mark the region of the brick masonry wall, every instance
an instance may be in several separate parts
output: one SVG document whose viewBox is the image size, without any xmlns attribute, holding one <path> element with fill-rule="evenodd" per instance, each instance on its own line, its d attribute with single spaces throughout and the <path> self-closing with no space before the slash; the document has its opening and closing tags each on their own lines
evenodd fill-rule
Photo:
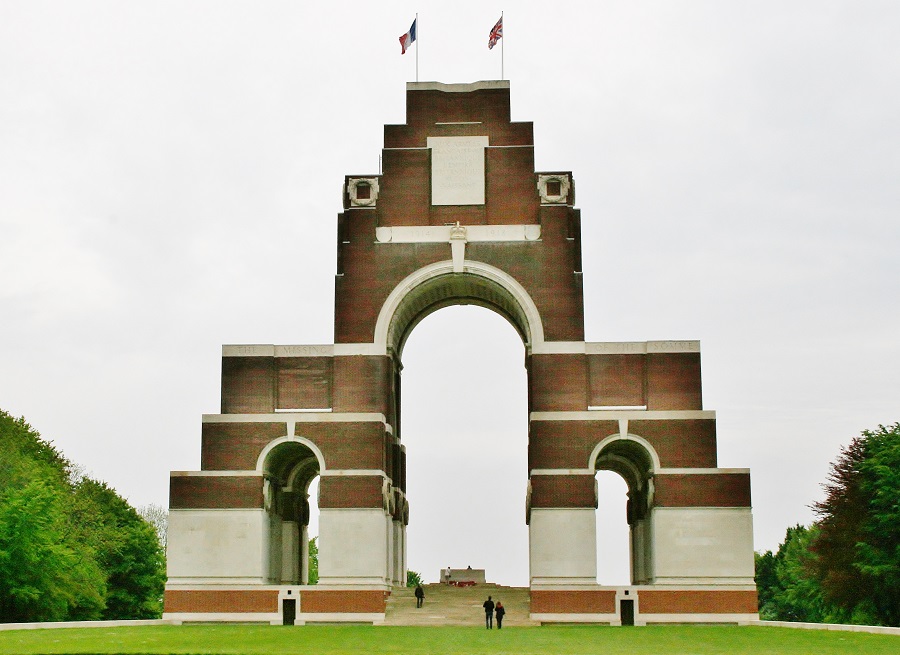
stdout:
<svg viewBox="0 0 900 655">
<path fill-rule="evenodd" d="M 700 353 L 652 353 L 647 355 L 647 410 L 685 410 L 702 409 Z"/>
<path fill-rule="evenodd" d="M 531 590 L 531 613 L 558 613 L 591 614 L 598 613 L 611 614 L 616 612 L 615 600 L 616 596 L 615 590 L 561 590 L 553 591 Z"/>
<path fill-rule="evenodd" d="M 716 473 L 714 474 L 660 474 L 655 477 L 655 486 L 654 505 L 662 507 L 751 507 L 750 475 L 745 473 Z"/>
<path fill-rule="evenodd" d="M 378 476 L 325 476 L 320 479 L 319 496 L 319 508 L 371 508 L 384 506 L 382 491 L 383 479 Z"/>
<path fill-rule="evenodd" d="M 182 476 L 172 475 L 170 479 L 169 509 L 258 509 L 263 507 L 263 478 L 259 476 Z"/>
<path fill-rule="evenodd" d="M 374 590 L 303 590 L 300 595 L 300 606 L 299 611 L 303 613 L 384 613 L 386 605 L 385 592 Z"/>
<path fill-rule="evenodd" d="M 588 467 L 590 454 L 597 443 L 607 436 L 619 433 L 618 421 L 598 421 L 589 422 L 565 421 L 534 421 L 530 423 L 529 448 L 529 470 L 534 469 L 584 468 Z"/>
<path fill-rule="evenodd" d="M 275 401 L 275 365 L 273 357 L 222 357 L 222 380 L 221 413 L 268 413 L 274 411 Z"/>
<path fill-rule="evenodd" d="M 552 355 L 532 355 L 530 363 L 531 411 L 586 411 L 588 406 L 587 360 L 584 354 L 554 354 Z"/>
<path fill-rule="evenodd" d="M 758 610 L 758 599 L 756 590 L 639 590 L 639 613 L 647 614 L 756 614 Z"/>
<path fill-rule="evenodd" d="M 535 475 L 530 477 L 531 491 L 531 508 L 597 508 L 597 501 L 595 491 L 595 477 L 590 475 Z"/>
<path fill-rule="evenodd" d="M 277 590 L 166 590 L 164 594 L 164 613 L 275 613 L 279 611 Z"/>
<path fill-rule="evenodd" d="M 716 419 L 686 419 L 668 421 L 634 420 L 629 421 L 628 429 L 630 433 L 640 436 L 649 441 L 659 455 L 661 466 L 665 468 L 713 468 L 717 467 L 716 436 Z"/>
</svg>

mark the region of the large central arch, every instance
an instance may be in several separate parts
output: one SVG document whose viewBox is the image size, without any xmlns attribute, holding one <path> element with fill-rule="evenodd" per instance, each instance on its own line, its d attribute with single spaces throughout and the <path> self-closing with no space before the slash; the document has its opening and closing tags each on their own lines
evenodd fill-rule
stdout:
<svg viewBox="0 0 900 655">
<path fill-rule="evenodd" d="M 333 345 L 224 345 L 220 413 L 203 416 L 201 470 L 171 473 L 167 617 L 178 620 L 383 621 L 387 595 L 405 583 L 408 519 L 405 448 L 400 431 L 400 358 L 411 329 L 428 314 L 450 304 L 477 304 L 501 314 L 513 325 L 523 341 L 528 382 L 528 489 L 524 501 L 528 523 L 531 619 L 552 622 L 735 622 L 756 618 L 749 471 L 717 468 L 715 413 L 703 409 L 698 341 L 585 342 L 580 222 L 571 172 L 534 172 L 533 125 L 510 120 L 509 83 L 501 81 L 459 85 L 417 83 L 407 86 L 407 124 L 385 126 L 381 174 L 346 177 L 338 222 Z M 615 470 L 628 484 L 634 584 L 617 588 L 596 585 L 596 470 Z M 319 586 L 304 585 L 298 543 L 304 514 L 298 503 L 311 477 L 319 474 Z"/>
</svg>

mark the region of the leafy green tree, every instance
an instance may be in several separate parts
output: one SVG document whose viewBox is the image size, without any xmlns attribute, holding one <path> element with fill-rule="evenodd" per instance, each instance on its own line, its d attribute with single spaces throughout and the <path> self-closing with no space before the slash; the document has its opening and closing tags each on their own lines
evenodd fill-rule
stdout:
<svg viewBox="0 0 900 655">
<path fill-rule="evenodd" d="M 833 464 L 825 486 L 826 498 L 815 505 L 820 532 L 812 547 L 817 555 L 817 571 L 825 598 L 837 608 L 836 620 L 857 623 L 875 623 L 895 626 L 900 625 L 900 422 L 871 431 L 866 430 L 843 450 Z"/>
<path fill-rule="evenodd" d="M 804 622 L 821 622 L 830 611 L 823 599 L 813 565 L 815 556 L 809 548 L 817 532 L 816 526 L 808 527 L 797 525 L 787 529 L 785 538 L 775 554 L 770 551 L 756 555 L 757 579 L 759 598 L 760 616 L 765 620 L 774 620 Z"/>
<path fill-rule="evenodd" d="M 415 587 L 418 585 L 422 584 L 421 574 L 415 571 L 409 570 L 407 572 L 407 576 L 406 587 Z"/>
<path fill-rule="evenodd" d="M 86 477 L 81 479 L 75 488 L 73 517 L 84 540 L 92 546 L 106 578 L 106 606 L 102 614 L 103 619 L 139 619 L 158 618 L 161 614 L 161 603 L 165 580 L 165 563 L 163 551 L 154 528 L 138 514 L 136 510 L 104 483 Z"/>
<path fill-rule="evenodd" d="M 86 477 L 22 419 L 16 419 L 0 409 L 0 622 L 114 618 L 154 618 L 160 615 L 165 573 L 164 555 L 153 527 L 108 486 Z"/>
<path fill-rule="evenodd" d="M 317 584 L 319 575 L 317 537 L 314 537 L 309 540 L 308 549 L 308 579 L 307 584 L 312 585 Z"/>
</svg>

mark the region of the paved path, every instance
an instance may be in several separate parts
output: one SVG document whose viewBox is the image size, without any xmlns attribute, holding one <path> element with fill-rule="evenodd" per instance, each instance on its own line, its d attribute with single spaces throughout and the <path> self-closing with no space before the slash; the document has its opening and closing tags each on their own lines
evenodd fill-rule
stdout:
<svg viewBox="0 0 900 655">
<path fill-rule="evenodd" d="M 395 588 L 387 603 L 385 625 L 434 626 L 446 625 L 455 626 L 484 626 L 484 612 L 482 605 L 489 594 L 495 602 L 501 601 L 507 610 L 504 620 L 504 627 L 538 625 L 529 620 L 530 608 L 530 596 L 528 588 L 507 587 L 491 584 L 481 584 L 469 587 L 456 587 L 439 584 L 423 585 L 426 597 L 423 607 L 417 609 L 413 588 Z"/>
</svg>

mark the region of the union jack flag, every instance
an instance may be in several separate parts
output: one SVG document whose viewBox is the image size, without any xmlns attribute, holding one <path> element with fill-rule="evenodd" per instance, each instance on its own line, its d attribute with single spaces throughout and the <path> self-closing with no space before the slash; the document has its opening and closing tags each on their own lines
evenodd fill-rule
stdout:
<svg viewBox="0 0 900 655">
<path fill-rule="evenodd" d="M 490 31 L 488 44 L 488 48 L 492 49 L 503 36 L 503 17 L 501 17 Z"/>
</svg>

